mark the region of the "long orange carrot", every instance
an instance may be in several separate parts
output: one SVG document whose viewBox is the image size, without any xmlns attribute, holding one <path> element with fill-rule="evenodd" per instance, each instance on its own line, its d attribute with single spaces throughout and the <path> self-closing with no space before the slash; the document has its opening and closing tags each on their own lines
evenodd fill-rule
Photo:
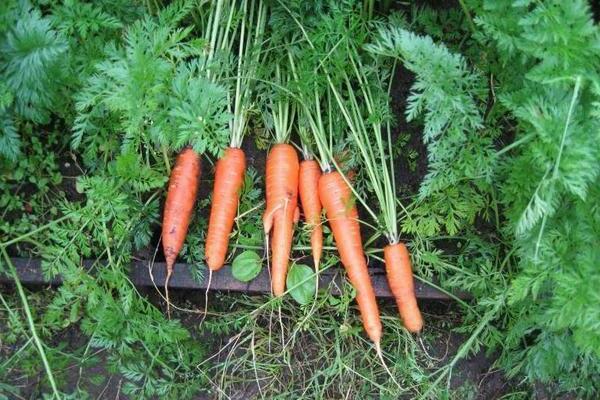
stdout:
<svg viewBox="0 0 600 400">
<path fill-rule="evenodd" d="M 266 209 L 263 219 L 265 234 L 268 235 L 273 229 L 271 242 L 272 252 L 272 267 L 271 272 L 273 295 L 280 296 L 284 293 L 287 272 L 288 262 L 290 256 L 293 236 L 294 223 L 298 217 L 299 213 L 297 205 L 299 170 L 299 163 L 297 153 L 292 145 L 279 143 L 273 146 L 267 158 L 266 167 Z"/>
<path fill-rule="evenodd" d="M 403 322 L 408 331 L 415 333 L 420 331 L 423 326 L 423 319 L 417 304 L 414 288 L 413 276 L 409 252 L 403 243 L 388 244 L 384 249 L 384 255 L 388 282 L 391 290 L 395 298 Z"/>
<path fill-rule="evenodd" d="M 213 271 L 221 268 L 224 264 L 228 248 L 229 239 L 237 212 L 240 192 L 243 184 L 246 165 L 246 158 L 242 149 L 229 147 L 216 164 L 211 210 L 205 246 L 205 256 L 208 267 Z"/>
<path fill-rule="evenodd" d="M 322 207 L 318 192 L 318 184 L 321 173 L 320 165 L 314 160 L 304 160 L 300 163 L 299 180 L 299 193 L 302 206 L 306 221 L 309 225 L 311 230 L 311 246 L 315 267 L 319 266 L 323 245 L 323 232 L 321 222 L 321 213 Z"/>
<path fill-rule="evenodd" d="M 382 334 L 382 327 L 377 302 L 368 271 L 365 255 L 363 250 L 357 209 L 352 202 L 352 192 L 338 171 L 322 174 L 319 183 L 319 195 L 331 227 L 341 260 L 347 272 L 349 278 L 357 293 L 356 297 L 365 330 L 370 339 L 379 347 Z"/>
<path fill-rule="evenodd" d="M 162 228 L 162 241 L 167 267 L 167 279 L 171 276 L 176 258 L 184 243 L 194 207 L 201 169 L 200 161 L 200 157 L 192 148 L 184 148 L 177 157 L 175 165 L 170 176 L 167 196 L 165 204 Z"/>
</svg>

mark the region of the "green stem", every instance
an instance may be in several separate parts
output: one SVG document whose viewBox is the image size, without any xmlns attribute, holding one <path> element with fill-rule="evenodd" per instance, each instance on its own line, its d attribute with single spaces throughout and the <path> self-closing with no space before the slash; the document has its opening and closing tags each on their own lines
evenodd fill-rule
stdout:
<svg viewBox="0 0 600 400">
<path fill-rule="evenodd" d="M 525 142 L 526 142 L 531 139 L 534 135 L 535 134 L 529 133 L 518 140 L 508 145 L 496 153 L 496 157 L 500 156 L 520 145 Z"/>
<path fill-rule="evenodd" d="M 558 155 L 554 167 L 553 174 L 553 178 L 557 177 L 560 164 L 566 140 L 568 130 L 572 117 L 581 86 L 581 76 L 577 76 L 575 86 L 573 92 L 572 98 L 570 104 L 566 121 L 562 136 Z"/>
<path fill-rule="evenodd" d="M 465 14 L 470 30 L 474 33 L 476 32 L 476 28 L 469 10 L 464 1 L 465 0 L 459 0 L 462 9 Z"/>
<path fill-rule="evenodd" d="M 5 248 L 13 244 L 24 240 L 24 239 L 34 235 L 39 232 L 44 230 L 56 224 L 68 219 L 74 215 L 67 214 L 51 222 L 31 231 L 16 238 L 10 240 L 3 243 L 0 243 L 0 247 L 4 249 Z"/>
<path fill-rule="evenodd" d="M 171 172 L 171 168 L 169 159 L 166 146 L 162 146 L 162 154 L 166 170 L 168 176 Z"/>
<path fill-rule="evenodd" d="M 15 353 L 11 355 L 12 356 L 1 365 L 0 366 L 0 371 L 4 370 L 11 364 L 13 360 L 17 358 L 19 354 L 29 347 L 32 341 L 32 338 L 29 338 Z"/>
<path fill-rule="evenodd" d="M 34 322 L 28 302 L 28 301 L 15 268 L 4 246 L 0 249 L 14 279 L 25 313 L 32 337 L 41 358 L 55 398 L 60 399 L 61 397 L 56 384 L 53 373 L 45 353 L 44 346 L 37 333 Z"/>
</svg>

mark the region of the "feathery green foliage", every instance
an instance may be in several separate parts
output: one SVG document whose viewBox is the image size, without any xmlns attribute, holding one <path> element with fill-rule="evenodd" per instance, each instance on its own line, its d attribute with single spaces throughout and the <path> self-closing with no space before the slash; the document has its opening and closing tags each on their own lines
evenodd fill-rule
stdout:
<svg viewBox="0 0 600 400">
<path fill-rule="evenodd" d="M 76 107 L 79 113 L 75 121 L 72 146 L 77 147 L 83 141 L 86 133 L 90 134 L 88 140 L 97 141 L 99 137 L 113 136 L 123 132 L 122 151 L 137 150 L 141 146 L 159 147 L 163 146 L 177 150 L 189 144 L 198 152 L 202 153 L 207 150 L 217 155 L 227 141 L 227 92 L 225 88 L 202 75 L 207 68 L 200 42 L 189 39 L 192 28 L 182 28 L 148 17 L 131 25 L 126 35 L 124 48 L 111 44 L 107 50 L 107 60 L 96 65 L 96 73 L 91 76 L 77 97 Z M 98 129 L 98 120 L 104 120 L 107 116 L 121 123 L 114 124 L 109 131 Z"/>
<path fill-rule="evenodd" d="M 20 139 L 15 127 L 17 119 L 39 123 L 45 123 L 49 121 L 51 111 L 56 105 L 64 78 L 63 73 L 65 56 L 68 49 L 66 41 L 63 36 L 52 28 L 50 20 L 42 16 L 40 11 L 24 5 L 15 6 L 4 14 L 6 29 L 0 29 L 0 80 L 2 84 L 2 101 L 0 105 L 0 114 L 2 118 L 0 129 L 0 155 L 15 161 L 20 152 Z"/>
<path fill-rule="evenodd" d="M 50 20 L 41 16 L 40 10 L 23 8 L 14 17 L 16 21 L 14 27 L 7 32 L 0 49 L 0 57 L 4 62 L 0 72 L 9 90 L 13 93 L 15 112 L 21 117 L 36 123 L 48 122 L 50 109 L 58 99 L 58 95 L 61 84 L 61 67 L 68 48 L 64 37 L 52 29 Z"/>
<path fill-rule="evenodd" d="M 549 1 L 539 4 L 524 2 L 512 6 L 501 22 L 492 18 L 493 7 L 507 7 L 506 2 L 484 2 L 482 15 L 475 21 L 482 27 L 484 38 L 497 45 L 506 63 L 513 62 L 521 68 L 498 76 L 499 81 L 513 80 L 508 90 L 498 89 L 498 95 L 503 105 L 517 120 L 516 146 L 502 160 L 501 200 L 505 208 L 508 221 L 505 232 L 513 239 L 519 261 L 517 274 L 508 291 L 508 306 L 513 318 L 507 327 L 509 351 L 502 361 L 514 371 L 523 370 L 532 378 L 544 381 L 559 380 L 563 389 L 576 390 L 586 397 L 598 391 L 600 351 L 598 333 L 599 315 L 596 311 L 600 305 L 594 286 L 598 288 L 598 234 L 600 227 L 598 215 L 598 177 L 600 170 L 600 122 L 598 110 L 600 76 L 597 66 L 600 59 L 600 31 L 593 21 L 587 4 L 582 1 L 569 2 Z M 530 334 L 531 346 L 524 346 L 519 339 Z M 507 29 L 500 24 L 511 24 L 513 29 Z"/>
<path fill-rule="evenodd" d="M 420 188 L 413 218 L 407 220 L 403 227 L 404 231 L 410 233 L 418 232 L 429 237 L 444 231 L 453 236 L 468 224 L 472 224 L 487 202 L 485 197 L 489 187 L 494 159 L 493 141 L 498 132 L 492 129 L 484 129 L 481 107 L 484 83 L 481 75 L 468 67 L 464 57 L 450 52 L 445 46 L 436 44 L 427 36 L 420 36 L 404 29 L 393 26 L 389 28 L 381 28 L 377 40 L 366 47 L 372 54 L 399 58 L 405 67 L 415 74 L 415 81 L 411 89 L 406 111 L 406 119 L 410 121 L 423 117 L 423 139 L 427 146 L 428 172 Z"/>
</svg>

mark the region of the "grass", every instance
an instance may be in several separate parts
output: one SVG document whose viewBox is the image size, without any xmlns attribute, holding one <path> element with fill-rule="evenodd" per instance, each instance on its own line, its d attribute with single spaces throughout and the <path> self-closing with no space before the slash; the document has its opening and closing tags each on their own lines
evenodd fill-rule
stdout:
<svg viewBox="0 0 600 400">
<path fill-rule="evenodd" d="M 191 330 L 198 341 L 209 344 L 206 356 L 195 367 L 207 380 L 204 390 L 219 398 L 253 397 L 258 398 L 396 398 L 404 396 L 408 398 L 451 398 L 457 384 L 451 371 L 466 354 L 472 344 L 467 338 L 466 345 L 458 348 L 462 337 L 452 333 L 452 329 L 460 325 L 460 314 L 454 305 L 441 303 L 426 304 L 424 310 L 428 326 L 423 335 L 416 338 L 405 331 L 396 315 L 395 305 L 383 301 L 382 311 L 385 334 L 382 346 L 386 362 L 397 382 L 392 381 L 380 362 L 372 345 L 364 336 L 356 307 L 353 303 L 353 288 L 345 283 L 342 297 L 330 295 L 327 288 L 320 290 L 315 303 L 300 306 L 288 297 L 282 300 L 264 296 L 214 294 L 209 297 L 209 313 L 202 323 L 201 292 L 191 299 L 185 293 L 173 294 L 173 300 L 176 306 L 173 317 Z M 60 368 L 61 384 L 64 385 L 65 375 L 83 374 L 84 381 L 91 372 L 84 361 L 91 352 L 97 353 L 87 345 L 78 349 L 68 346 L 63 351 L 80 353 L 82 358 L 73 358 L 69 365 Z M 43 313 L 52 296 L 48 293 L 35 294 L 37 313 Z M 22 358 L 35 360 L 38 356 L 34 353 L 15 350 L 13 369 Z M 152 290 L 146 294 L 158 305 L 164 305 L 160 292 Z M 17 341 L 26 349 L 32 349 L 30 341 Z M 113 382 L 124 377 L 118 374 L 107 376 Z M 82 389 L 89 390 L 94 387 L 84 382 Z M 5 310 L 12 310 L 14 306 L 8 306 Z M 19 300 L 12 295 L 12 302 Z"/>
<path fill-rule="evenodd" d="M 259 296 L 247 296 L 220 294 L 211 297 L 210 313 L 203 323 L 204 337 L 211 341 L 213 351 L 199 367 L 209 365 L 212 392 L 222 398 L 254 397 L 259 398 L 370 398 L 397 398 L 402 395 L 411 398 L 439 398 L 452 392 L 457 384 L 450 372 L 465 355 L 471 344 L 456 350 L 461 339 L 450 330 L 459 324 L 460 318 L 455 307 L 441 304 L 433 305 L 438 310 L 431 314 L 425 309 L 428 327 L 422 336 L 415 337 L 405 331 L 395 314 L 395 307 L 388 302 L 382 308 L 385 337 L 383 342 L 384 358 L 396 381 L 392 380 L 381 364 L 373 346 L 362 334 L 362 327 L 353 301 L 353 289 L 346 284 L 341 297 L 332 297 L 327 289 L 321 289 L 315 303 L 300 307 L 292 301 Z"/>
</svg>

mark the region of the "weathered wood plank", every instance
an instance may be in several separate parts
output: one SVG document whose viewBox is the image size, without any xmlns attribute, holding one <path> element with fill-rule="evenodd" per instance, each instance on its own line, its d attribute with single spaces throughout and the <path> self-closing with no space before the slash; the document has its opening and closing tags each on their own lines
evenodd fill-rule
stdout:
<svg viewBox="0 0 600 400">
<path fill-rule="evenodd" d="M 211 285 L 212 290 L 240 292 L 251 294 L 270 293 L 270 281 L 269 272 L 264 268 L 257 278 L 248 283 L 244 283 L 237 280 L 231 275 L 231 266 L 227 265 L 213 274 Z M 151 286 L 155 284 L 159 287 L 163 287 L 166 274 L 165 263 L 155 262 L 152 268 L 152 277 L 150 273 L 148 261 L 135 261 L 130 272 L 131 281 L 138 286 Z M 40 259 L 14 258 L 12 260 L 23 283 L 31 285 L 59 285 L 61 281 L 60 277 L 55 277 L 51 280 L 46 280 L 41 271 L 41 263 Z M 202 282 L 194 280 L 187 264 L 179 263 L 175 265 L 175 270 L 169 285 L 171 289 L 206 289 L 208 277 L 206 273 Z M 319 285 L 323 288 L 329 287 L 333 295 L 339 295 L 345 279 L 338 268 L 321 271 Z M 369 268 L 376 296 L 383 298 L 392 298 L 383 269 L 375 268 Z M 415 286 L 416 296 L 421 299 L 442 300 L 450 300 L 448 295 L 432 286 L 415 279 Z M 93 261 L 85 260 L 82 267 L 88 270 L 93 265 Z M 470 297 L 468 293 L 461 292 L 453 294 L 460 298 L 466 299 Z M 0 282 L 9 283 L 11 278 L 0 274 Z"/>
</svg>

